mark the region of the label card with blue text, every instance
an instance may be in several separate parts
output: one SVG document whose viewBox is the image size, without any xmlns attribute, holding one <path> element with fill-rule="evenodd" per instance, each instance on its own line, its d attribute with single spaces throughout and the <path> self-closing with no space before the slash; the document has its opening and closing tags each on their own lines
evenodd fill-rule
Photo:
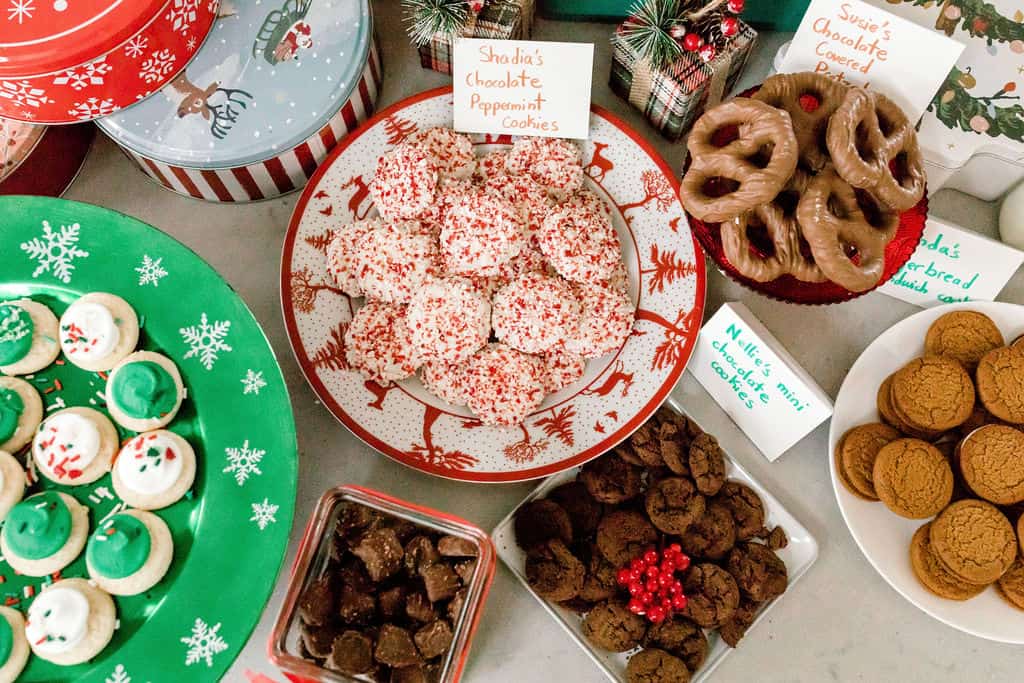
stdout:
<svg viewBox="0 0 1024 683">
<path fill-rule="evenodd" d="M 687 368 L 720 406 L 770 461 L 774 461 L 830 416 L 834 410 L 831 399 L 746 306 L 737 301 L 724 304 L 702 327 L 695 350 Z"/>
<path fill-rule="evenodd" d="M 588 138 L 594 44 L 461 38 L 455 41 L 453 53 L 454 127 L 460 132 L 521 135 L 583 139 Z"/>
<path fill-rule="evenodd" d="M 812 0 L 780 67 L 782 73 L 810 71 L 824 74 L 841 82 L 865 86 L 883 93 L 902 107 L 911 122 L 917 122 L 965 48 L 962 43 L 858 0 Z"/>
<path fill-rule="evenodd" d="M 906 264 L 877 291 L 922 307 L 929 307 L 950 303 L 976 300 L 993 301 L 1024 261 L 1024 252 L 966 229 L 929 216 L 919 245 Z"/>
</svg>

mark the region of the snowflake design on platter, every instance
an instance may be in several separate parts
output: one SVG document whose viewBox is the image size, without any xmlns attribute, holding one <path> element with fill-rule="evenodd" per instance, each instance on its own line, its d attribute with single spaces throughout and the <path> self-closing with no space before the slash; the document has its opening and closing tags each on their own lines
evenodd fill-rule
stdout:
<svg viewBox="0 0 1024 683">
<path fill-rule="evenodd" d="M 221 626 L 219 622 L 212 627 L 200 618 L 196 618 L 190 636 L 180 638 L 180 642 L 188 647 L 185 659 L 185 665 L 189 666 L 204 661 L 208 667 L 213 667 L 213 656 L 228 649 L 229 645 L 218 633 Z"/>
<path fill-rule="evenodd" d="M 68 114 L 82 120 L 91 120 L 102 116 L 106 116 L 115 112 L 119 109 L 110 98 L 104 98 L 90 97 L 83 102 L 79 102 L 74 104 L 73 108 L 68 110 Z"/>
<path fill-rule="evenodd" d="M 178 329 L 185 343 L 190 346 L 183 358 L 198 357 L 205 370 L 211 370 L 218 359 L 220 352 L 231 352 L 233 348 L 224 341 L 229 333 L 231 321 L 215 321 L 210 325 L 206 312 L 201 313 L 200 324 Z"/>
<path fill-rule="evenodd" d="M 240 380 L 244 386 L 243 395 L 252 394 L 259 395 L 261 389 L 267 386 L 267 383 L 263 377 L 263 372 L 248 369 L 245 377 Z"/>
<path fill-rule="evenodd" d="M 105 679 L 105 683 L 131 683 L 131 678 L 122 664 L 118 664 L 110 676 Z"/>
<path fill-rule="evenodd" d="M 7 99 L 22 107 L 26 107 L 39 108 L 42 104 L 53 103 L 52 99 L 47 97 L 44 90 L 34 86 L 26 80 L 16 82 L 10 81 L 0 81 L 0 98 Z"/>
<path fill-rule="evenodd" d="M 152 52 L 148 58 L 142 62 L 138 76 L 146 83 L 153 83 L 170 74 L 174 69 L 174 64 L 176 60 L 176 55 L 169 49 L 164 49 Z"/>
<path fill-rule="evenodd" d="M 197 11 L 200 4 L 200 0 L 173 0 L 173 5 L 165 18 L 171 21 L 173 30 L 185 35 L 197 17 Z"/>
<path fill-rule="evenodd" d="M 35 11 L 34 0 L 10 0 L 10 5 L 8 9 L 8 21 L 17 21 L 20 26 L 25 20 L 31 20 Z"/>
<path fill-rule="evenodd" d="M 151 283 L 154 287 L 158 287 L 160 280 L 170 274 L 162 266 L 162 257 L 152 259 L 148 254 L 144 254 L 141 265 L 133 269 L 139 274 L 138 286 L 145 286 Z"/>
<path fill-rule="evenodd" d="M 243 486 L 252 475 L 261 475 L 263 471 L 259 468 L 259 464 L 266 453 L 263 449 L 250 448 L 247 438 L 241 447 L 231 447 L 225 448 L 228 464 L 221 472 L 226 473 L 233 473 L 238 486 Z"/>
<path fill-rule="evenodd" d="M 251 504 L 253 514 L 249 521 L 255 522 L 261 532 L 271 523 L 277 523 L 275 515 L 279 508 L 279 505 L 273 504 L 265 497 L 262 503 L 255 502 Z"/>
<path fill-rule="evenodd" d="M 37 260 L 38 264 L 32 274 L 32 278 L 37 278 L 40 274 L 48 272 L 65 284 L 70 283 L 75 267 L 74 260 L 78 258 L 87 258 L 90 253 L 78 247 L 80 224 L 62 225 L 59 231 L 54 231 L 48 221 L 44 220 L 42 224 L 43 231 L 41 236 L 20 244 L 20 248 L 33 260 Z"/>
<path fill-rule="evenodd" d="M 125 55 L 131 58 L 137 58 L 142 56 L 149 43 L 149 39 L 145 36 L 137 35 L 128 41 L 124 49 Z"/>
<path fill-rule="evenodd" d="M 92 85 L 104 85 L 104 76 L 112 71 L 112 67 L 105 62 L 105 57 L 85 65 L 67 70 L 53 80 L 53 85 L 66 85 L 77 91 Z"/>
</svg>

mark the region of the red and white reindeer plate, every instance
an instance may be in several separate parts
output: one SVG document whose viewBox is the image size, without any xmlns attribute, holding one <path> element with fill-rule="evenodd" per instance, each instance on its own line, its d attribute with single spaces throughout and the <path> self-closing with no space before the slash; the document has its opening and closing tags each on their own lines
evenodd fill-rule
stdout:
<svg viewBox="0 0 1024 683">
<path fill-rule="evenodd" d="M 343 337 L 355 307 L 351 300 L 334 287 L 325 269 L 325 249 L 336 226 L 377 214 L 366 188 L 382 155 L 416 129 L 452 125 L 452 88 L 440 88 L 417 95 L 388 107 L 338 146 L 309 182 L 294 211 L 282 251 L 281 290 L 283 313 L 294 353 L 309 383 L 328 409 L 359 438 L 386 455 L 422 471 L 449 478 L 477 482 L 512 482 L 552 475 L 602 454 L 630 435 L 661 405 L 682 373 L 691 354 L 702 322 L 705 292 L 705 262 L 677 199 L 678 183 L 670 169 L 645 140 L 608 111 L 592 106 L 589 140 L 581 141 L 587 186 L 615 207 L 613 218 L 629 274 L 629 295 L 637 305 L 635 329 L 619 351 L 589 362 L 583 379 L 551 396 L 517 428 L 485 427 L 465 409 L 454 407 L 429 394 L 416 377 L 383 387 L 347 368 Z M 478 154 L 511 144 L 511 138 L 474 136 Z"/>
</svg>

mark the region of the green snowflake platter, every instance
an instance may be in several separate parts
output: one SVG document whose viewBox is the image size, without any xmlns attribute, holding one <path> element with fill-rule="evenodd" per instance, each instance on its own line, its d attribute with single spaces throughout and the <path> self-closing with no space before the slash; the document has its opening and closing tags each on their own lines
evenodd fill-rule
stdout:
<svg viewBox="0 0 1024 683">
<path fill-rule="evenodd" d="M 161 352 L 179 365 L 188 397 L 169 429 L 189 440 L 196 452 L 198 467 L 194 486 L 188 497 L 156 513 L 168 523 L 175 541 L 174 561 L 167 576 L 148 593 L 115 598 L 120 623 L 111 643 L 91 663 L 63 668 L 33 656 L 19 681 L 34 682 L 67 680 L 124 683 L 218 680 L 243 648 L 273 588 L 286 549 L 293 516 L 297 477 L 297 446 L 292 410 L 280 368 L 260 327 L 241 299 L 209 265 L 180 243 L 138 220 L 93 205 L 39 197 L 0 197 L 0 301 L 27 296 L 50 307 L 58 317 L 80 294 L 103 290 L 124 297 L 138 313 L 141 325 L 139 348 Z M 75 368 L 60 357 L 57 364 L 26 378 L 41 392 L 48 413 L 61 407 L 79 405 L 103 410 L 104 376 Z M 90 485 L 58 487 L 44 480 L 29 489 L 58 488 L 90 508 L 91 528 L 122 506 L 107 475 Z M 54 580 L 19 576 L 0 560 L 0 601 L 24 611 L 41 588 Z M 60 576 L 86 576 L 84 553 Z M 26 462 L 28 448 L 18 455 Z"/>
</svg>

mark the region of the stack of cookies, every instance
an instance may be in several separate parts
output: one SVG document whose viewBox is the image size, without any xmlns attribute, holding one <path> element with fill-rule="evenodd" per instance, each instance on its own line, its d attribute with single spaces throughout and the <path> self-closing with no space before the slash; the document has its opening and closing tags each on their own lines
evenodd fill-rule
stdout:
<svg viewBox="0 0 1024 683">
<path fill-rule="evenodd" d="M 1021 515 L 1024 500 L 1024 343 L 1019 340 L 1007 346 L 997 325 L 985 315 L 974 311 L 958 310 L 939 317 L 931 326 L 925 338 L 925 355 L 908 363 L 882 383 L 876 399 L 881 422 L 857 426 L 844 435 L 836 447 L 836 472 L 850 493 L 865 500 L 882 501 L 891 511 L 905 518 L 930 520 L 917 530 L 910 542 L 910 561 L 916 577 L 932 593 L 951 600 L 968 600 L 994 584 L 1007 603 L 1024 610 L 1024 519 Z"/>
<path fill-rule="evenodd" d="M 737 271 L 756 282 L 767 282 L 786 275 L 810 284 L 830 281 L 856 293 L 877 287 L 885 269 L 885 249 L 897 234 L 900 213 L 914 207 L 925 194 L 925 175 L 915 129 L 900 107 L 880 93 L 842 84 L 823 75 L 807 72 L 771 76 L 751 98 L 736 98 L 707 111 L 694 125 L 687 142 L 691 160 L 682 182 L 680 196 L 686 210 L 701 220 L 720 224 L 723 252 Z"/>
<path fill-rule="evenodd" d="M 515 513 L 515 540 L 527 553 L 525 576 L 538 596 L 584 615 L 581 630 L 593 645 L 617 653 L 642 648 L 629 659 L 627 678 L 631 683 L 665 681 L 684 683 L 701 668 L 709 649 L 707 632 L 715 631 L 728 645 L 735 647 L 763 605 L 783 593 L 789 584 L 786 566 L 774 552 L 788 543 L 782 528 L 766 529 L 763 503 L 755 490 L 726 477 L 725 457 L 716 440 L 687 418 L 665 407 L 617 449 L 585 465 L 577 479 L 552 490 L 548 497 L 527 502 Z M 672 557 L 682 599 L 664 609 L 660 601 L 642 602 L 644 581 L 649 583 L 652 559 L 656 556 L 664 573 L 666 557 Z"/>
</svg>

